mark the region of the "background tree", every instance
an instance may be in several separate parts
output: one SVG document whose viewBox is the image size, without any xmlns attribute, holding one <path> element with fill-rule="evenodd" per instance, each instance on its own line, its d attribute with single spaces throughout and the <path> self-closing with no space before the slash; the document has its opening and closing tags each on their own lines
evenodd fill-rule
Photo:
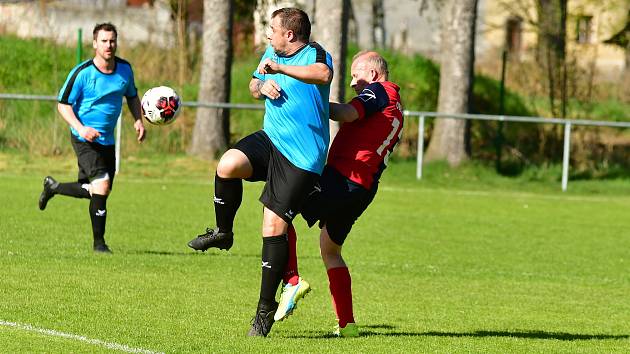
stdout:
<svg viewBox="0 0 630 354">
<path fill-rule="evenodd" d="M 624 67 L 622 75 L 622 98 L 626 101 L 630 102 L 630 11 L 628 11 L 627 19 L 624 27 L 619 31 L 614 34 L 608 39 L 603 42 L 605 43 L 615 45 L 623 49 L 625 54 L 625 60 Z"/>
<path fill-rule="evenodd" d="M 348 24 L 350 4 L 350 0 L 330 0 L 320 3 L 315 9 L 313 36 L 331 55 L 333 59 L 334 74 L 332 83 L 331 84 L 330 99 L 339 102 L 344 102 L 345 98 L 345 86 L 346 66 L 345 59 L 347 52 L 348 28 Z M 330 132 L 331 142 L 339 128 L 339 123 L 330 120 Z"/>
<path fill-rule="evenodd" d="M 384 48 L 386 41 L 385 14 L 384 4 L 384 0 L 371 0 L 371 40 L 373 48 Z"/>
<path fill-rule="evenodd" d="M 567 0 L 537 0 L 538 26 L 537 61 L 546 70 L 548 81 L 548 95 L 550 107 L 553 116 L 566 117 L 567 89 L 566 48 Z M 558 107 L 558 99 L 560 99 L 560 107 Z"/>
<path fill-rule="evenodd" d="M 232 61 L 232 42 L 231 37 L 233 4 L 233 0 L 204 0 L 202 58 L 199 87 L 198 102 L 229 102 L 231 83 L 230 76 Z M 228 147 L 229 139 L 229 110 L 220 108 L 198 108 L 189 152 L 194 155 L 205 158 L 213 158 Z"/>
<path fill-rule="evenodd" d="M 438 103 L 438 113 L 468 113 L 473 77 L 475 24 L 477 12 L 477 0 L 444 0 L 441 6 L 441 56 L 440 83 Z M 462 120 L 449 118 L 438 118 L 435 123 L 426 155 L 427 161 L 436 160 L 446 160 L 452 166 L 456 166 L 468 158 L 465 144 L 466 122 Z"/>
</svg>

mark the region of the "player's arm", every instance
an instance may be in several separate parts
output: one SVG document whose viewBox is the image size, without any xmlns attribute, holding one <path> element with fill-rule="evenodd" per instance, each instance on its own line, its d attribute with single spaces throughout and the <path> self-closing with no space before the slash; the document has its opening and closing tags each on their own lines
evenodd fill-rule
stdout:
<svg viewBox="0 0 630 354">
<path fill-rule="evenodd" d="M 389 97 L 383 86 L 379 82 L 368 84 L 359 95 L 355 97 L 347 104 L 330 102 L 330 119 L 341 122 L 349 122 L 366 117 L 368 117 L 374 113 L 383 111 L 389 103 Z"/>
<path fill-rule="evenodd" d="M 90 142 L 99 137 L 100 133 L 96 130 L 90 127 L 84 126 L 76 116 L 73 110 L 71 105 L 59 102 L 57 108 L 63 119 L 73 128 L 78 132 L 80 136 Z"/>
<path fill-rule="evenodd" d="M 279 85 L 275 81 L 271 79 L 265 80 L 264 81 L 255 77 L 251 79 L 249 85 L 249 89 L 252 96 L 256 99 L 264 99 L 267 97 L 271 99 L 276 99 L 280 97 L 280 93 L 281 89 Z"/>
<path fill-rule="evenodd" d="M 275 62 L 270 58 L 265 58 L 260 64 L 257 71 L 261 74 L 274 74 L 278 73 L 286 75 L 306 83 L 313 84 L 327 84 L 331 82 L 333 75 L 332 71 L 328 65 L 319 62 L 312 64 L 303 66 L 299 66 L 279 64 Z"/>
<path fill-rule="evenodd" d="M 342 103 L 330 102 L 330 119 L 335 121 L 342 122 L 350 122 L 355 120 L 359 118 L 359 112 L 355 109 L 353 105 L 349 104 Z"/>
<path fill-rule="evenodd" d="M 133 97 L 127 97 L 126 99 L 128 107 L 134 119 L 134 128 L 137 134 L 137 139 L 140 143 L 144 140 L 146 132 L 142 120 L 141 107 L 141 103 L 139 98 L 137 95 Z"/>
</svg>

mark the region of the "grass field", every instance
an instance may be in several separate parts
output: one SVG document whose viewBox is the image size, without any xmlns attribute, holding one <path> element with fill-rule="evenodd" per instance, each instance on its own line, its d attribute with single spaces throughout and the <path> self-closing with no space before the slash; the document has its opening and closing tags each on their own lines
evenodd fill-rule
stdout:
<svg viewBox="0 0 630 354">
<path fill-rule="evenodd" d="M 90 353 L 131 351 L 174 352 L 337 353 L 508 352 L 627 353 L 630 349 L 630 217 L 630 184 L 627 180 L 570 182 L 568 193 L 560 193 L 559 182 L 529 182 L 475 174 L 475 170 L 449 171 L 430 165 L 422 182 L 413 180 L 414 164 L 395 162 L 386 174 L 374 203 L 356 225 L 344 250 L 352 273 L 356 317 L 363 335 L 356 339 L 337 339 L 330 336 L 335 319 L 330 305 L 326 274 L 318 255 L 317 231 L 307 229 L 301 219 L 297 222 L 301 273 L 314 288 L 291 318 L 275 325 L 268 339 L 245 338 L 257 299 L 260 279 L 260 184 L 246 184 L 243 203 L 236 220 L 236 243 L 230 252 L 193 253 L 184 244 L 213 222 L 210 176 L 213 167 L 200 161 L 173 157 L 157 161 L 138 157 L 126 159 L 108 204 L 108 242 L 114 252 L 112 256 L 92 254 L 86 200 L 55 197 L 43 213 L 36 206 L 43 176 L 49 171 L 61 181 L 75 178 L 74 158 L 33 159 L 0 153 L 0 352 Z"/>
</svg>

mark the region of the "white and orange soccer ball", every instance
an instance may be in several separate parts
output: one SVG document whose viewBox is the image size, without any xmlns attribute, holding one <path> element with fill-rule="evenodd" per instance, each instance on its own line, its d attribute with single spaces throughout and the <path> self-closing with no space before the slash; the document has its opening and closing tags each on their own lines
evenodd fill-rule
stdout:
<svg viewBox="0 0 630 354">
<path fill-rule="evenodd" d="M 148 89 L 143 96 L 141 102 L 143 116 L 152 124 L 159 125 L 164 125 L 172 123 L 177 117 L 181 109 L 181 101 L 179 95 L 172 88 L 165 86 L 161 86 Z"/>
</svg>

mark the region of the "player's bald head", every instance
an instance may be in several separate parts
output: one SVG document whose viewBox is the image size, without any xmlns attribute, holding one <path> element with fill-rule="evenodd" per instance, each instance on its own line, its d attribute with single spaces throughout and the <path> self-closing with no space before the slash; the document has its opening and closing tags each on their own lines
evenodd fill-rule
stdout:
<svg viewBox="0 0 630 354">
<path fill-rule="evenodd" d="M 353 66 L 356 65 L 361 64 L 367 69 L 371 69 L 375 70 L 378 74 L 386 80 L 388 79 L 388 65 L 385 59 L 378 53 L 374 51 L 362 51 L 353 56 Z"/>
</svg>

